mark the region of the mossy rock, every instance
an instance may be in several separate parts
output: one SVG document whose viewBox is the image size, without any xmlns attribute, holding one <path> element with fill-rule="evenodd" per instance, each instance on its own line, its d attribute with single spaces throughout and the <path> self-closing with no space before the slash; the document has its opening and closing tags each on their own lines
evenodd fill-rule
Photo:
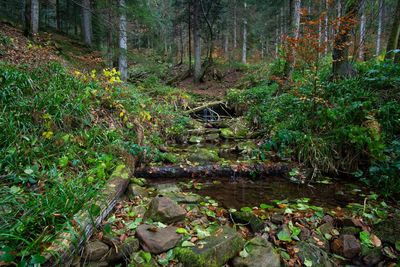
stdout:
<svg viewBox="0 0 400 267">
<path fill-rule="evenodd" d="M 235 133 L 229 128 L 225 128 L 221 129 L 221 136 L 225 139 L 234 139 L 235 137 Z"/>
<path fill-rule="evenodd" d="M 197 144 L 203 142 L 204 140 L 205 139 L 201 136 L 191 136 L 189 140 L 189 143 L 193 144 Z"/>
<path fill-rule="evenodd" d="M 206 149 L 204 148 L 201 148 L 197 149 L 190 155 L 188 159 L 192 162 L 204 163 L 213 162 L 217 162 L 221 160 L 219 156 L 218 155 L 218 151 Z"/>
<path fill-rule="evenodd" d="M 232 213 L 232 217 L 235 223 L 245 224 L 250 226 L 251 229 L 254 233 L 262 231 L 264 229 L 264 225 L 263 221 L 256 217 L 253 213 L 249 212 L 245 212 L 239 211 L 240 212 L 236 212 Z"/>
<path fill-rule="evenodd" d="M 244 245 L 244 240 L 238 235 L 234 229 L 227 227 L 221 227 L 222 230 L 216 231 L 217 235 L 208 237 L 204 239 L 205 244 L 201 246 L 197 246 L 189 248 L 176 248 L 175 251 L 177 259 L 186 267 L 218 267 L 223 265 L 238 254 L 242 249 Z"/>
</svg>

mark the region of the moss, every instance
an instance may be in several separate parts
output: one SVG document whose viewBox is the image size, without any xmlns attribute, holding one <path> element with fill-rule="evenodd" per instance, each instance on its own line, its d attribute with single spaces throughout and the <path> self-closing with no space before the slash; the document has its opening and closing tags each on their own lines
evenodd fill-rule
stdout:
<svg viewBox="0 0 400 267">
<path fill-rule="evenodd" d="M 209 266 L 212 267 L 219 267 L 215 264 L 210 266 L 211 262 L 207 261 L 207 259 L 202 257 L 201 255 L 197 254 L 192 250 L 188 248 L 176 248 L 175 250 L 175 254 L 177 258 L 184 266 L 199 267 Z"/>
</svg>

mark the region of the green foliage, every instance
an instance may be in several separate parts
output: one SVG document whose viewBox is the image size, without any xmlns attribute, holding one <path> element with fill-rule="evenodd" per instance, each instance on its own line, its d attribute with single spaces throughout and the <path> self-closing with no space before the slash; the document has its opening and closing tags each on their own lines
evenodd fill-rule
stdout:
<svg viewBox="0 0 400 267">
<path fill-rule="evenodd" d="M 261 149 L 277 151 L 282 157 L 294 156 L 302 162 L 312 167 L 318 172 L 335 172 L 340 171 L 351 172 L 371 165 L 368 181 L 384 190 L 387 194 L 398 191 L 400 182 L 394 173 L 398 173 L 399 155 L 397 141 L 400 130 L 400 105 L 398 100 L 400 68 L 393 63 L 383 62 L 360 67 L 360 77 L 334 82 L 328 80 L 325 71 L 316 77 L 306 71 L 294 73 L 296 87 L 282 91 L 277 84 L 268 85 L 264 83 L 244 91 L 235 90 L 229 91 L 228 100 L 236 106 L 246 110 L 246 115 L 249 121 L 263 130 L 267 135 L 267 139 Z"/>
</svg>

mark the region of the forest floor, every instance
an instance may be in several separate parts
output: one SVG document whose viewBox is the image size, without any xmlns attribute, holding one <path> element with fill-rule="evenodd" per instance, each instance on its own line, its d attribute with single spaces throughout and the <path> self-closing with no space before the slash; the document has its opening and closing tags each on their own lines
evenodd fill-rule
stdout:
<svg viewBox="0 0 400 267">
<path fill-rule="evenodd" d="M 5 72 L 13 74 L 5 78 L 7 90 L 16 91 L 14 86 L 22 78 L 21 88 L 26 87 L 25 94 L 15 102 L 12 98 L 9 105 L 21 102 L 27 106 L 17 106 L 16 113 L 10 113 L 10 122 L 23 107 L 31 127 L 40 129 L 31 135 L 25 134 L 15 150 L 5 145 L 3 151 L 6 160 L 21 151 L 15 164 L 5 161 L 17 174 L 1 188 L 19 209 L 17 222 L 6 198 L 0 212 L 10 216 L 12 223 L 6 222 L 6 216 L 0 216 L 18 236 L 12 240 L 8 231 L 0 234 L 0 265 L 14 264 L 19 259 L 25 260 L 30 256 L 31 263 L 41 262 L 43 258 L 38 254 L 18 254 L 20 249 L 38 249 L 37 253 L 46 249 L 57 233 L 65 228 L 55 224 L 69 222 L 75 227 L 77 223 L 70 210 L 76 211 L 77 206 L 92 210 L 83 203 L 69 203 L 81 197 L 81 188 L 101 190 L 113 170 L 117 169 L 122 158 L 127 166 L 133 157 L 143 162 L 136 171 L 137 177 L 131 177 L 129 187 L 108 217 L 103 220 L 93 236 L 73 259 L 71 266 L 183 266 L 245 266 L 326 266 L 395 266 L 400 256 L 399 229 L 399 211 L 394 202 L 380 197 L 366 187 L 354 181 L 344 181 L 322 176 L 311 183 L 304 181 L 308 170 L 287 158 L 281 158 L 275 153 L 265 155 L 261 153 L 259 134 L 242 116 L 236 116 L 227 106 L 206 108 L 188 116 L 188 100 L 191 108 L 204 104 L 204 100 L 224 100 L 228 90 L 240 84 L 249 73 L 236 68 L 226 70 L 222 75 L 213 73 L 199 86 L 193 84 L 190 77 L 171 88 L 150 79 L 118 91 L 109 80 L 114 77 L 111 70 L 105 71 L 106 79 L 101 81 L 91 70 L 104 68 L 99 52 L 89 50 L 78 42 L 56 34 L 41 34 L 35 43 L 24 37 L 21 31 L 3 23 L 0 29 L 3 40 L 0 46 L 0 60 L 20 67 L 25 64 L 33 69 L 47 62 L 56 61 L 68 66 L 67 74 L 75 71 L 75 76 L 51 73 L 52 69 L 47 69 L 46 82 L 60 79 L 60 83 L 41 86 L 35 75 L 24 80 L 29 71 L 4 68 Z M 45 96 L 49 99 L 30 107 L 34 95 L 51 88 Z M 143 145 L 136 142 L 137 123 L 141 126 L 145 136 Z M 73 114 L 66 113 L 59 119 L 60 110 L 67 110 L 80 106 Z M 56 196 L 70 190 L 69 200 Z M 67 98 L 53 104 L 66 89 Z M 50 188 L 58 183 L 61 189 L 54 193 Z M 79 180 L 84 182 L 70 186 L 70 181 Z M 82 195 L 82 199 L 90 203 L 90 196 Z M 80 179 L 60 179 L 63 175 Z M 19 204 L 36 206 L 20 208 Z M 28 244 L 21 246 L 21 240 Z"/>
</svg>

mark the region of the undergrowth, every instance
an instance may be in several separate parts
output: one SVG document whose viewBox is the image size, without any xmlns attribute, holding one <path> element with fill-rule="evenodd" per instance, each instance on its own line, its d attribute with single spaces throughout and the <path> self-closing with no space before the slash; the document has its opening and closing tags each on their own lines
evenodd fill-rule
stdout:
<svg viewBox="0 0 400 267">
<path fill-rule="evenodd" d="M 400 110 L 400 66 L 389 62 L 367 62 L 357 66 L 359 75 L 353 78 L 334 82 L 330 81 L 328 63 L 318 74 L 305 70 L 299 71 L 293 74 L 294 82 L 290 89 L 283 89 L 279 82 L 271 82 L 276 75 L 282 75 L 281 64 L 275 61 L 267 73 L 263 74 L 269 78 L 258 82 L 257 85 L 247 90 L 231 90 L 228 96 L 229 101 L 237 107 L 245 110 L 248 119 L 266 133 L 265 149 L 275 149 L 283 157 L 294 157 L 301 162 L 312 167 L 315 173 L 338 173 L 353 174 L 361 178 L 368 183 L 381 189 L 385 195 L 396 194 L 400 189 L 400 181 L 398 175 L 400 168 L 399 154 Z"/>
</svg>

